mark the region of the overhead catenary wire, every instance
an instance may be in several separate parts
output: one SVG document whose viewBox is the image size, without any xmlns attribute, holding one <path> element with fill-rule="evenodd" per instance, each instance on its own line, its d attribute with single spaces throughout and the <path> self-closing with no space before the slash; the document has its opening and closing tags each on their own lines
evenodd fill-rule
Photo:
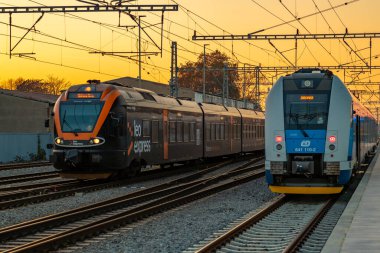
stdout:
<svg viewBox="0 0 380 253">
<path fill-rule="evenodd" d="M 294 15 L 282 1 L 283 0 L 279 0 L 279 1 L 281 4 L 296 21 L 310 34 L 312 34 L 311 33 L 308 28 L 306 28 L 305 24 L 304 26 L 297 16 Z M 339 62 L 332 54 L 332 53 L 327 50 L 317 38 L 316 40 L 321 47 L 326 51 L 337 64 L 339 64 Z M 311 53 L 310 49 L 309 52 Z"/>
<path fill-rule="evenodd" d="M 59 38 L 55 36 L 50 35 L 46 33 L 41 32 L 37 30 L 32 30 L 31 32 L 39 34 L 39 35 L 47 37 L 53 39 L 80 47 L 81 47 L 89 51 L 96 51 L 97 49 L 78 43 L 67 40 L 67 38 L 63 39 Z M 16 27 L 17 28 L 26 30 L 30 28 L 19 26 L 12 24 L 12 27 Z M 130 60 L 135 61 L 134 59 L 127 57 L 123 56 L 121 60 Z M 102 23 L 86 19 L 88 20 L 85 21 L 89 21 L 100 25 L 104 25 Z M 159 67 L 162 69 L 168 72 L 171 71 L 167 68 Z M 50 43 L 50 45 L 61 46 L 60 44 Z M 0 22 L 1 24 L 10 25 L 4 22 Z M 32 0 L 28 0 L 34 3 L 39 3 L 37 2 Z M 143 64 L 150 65 L 147 63 L 143 62 Z M 79 17 L 78 17 L 74 17 L 76 18 L 83 19 Z M 115 57 L 114 58 L 119 56 L 111 55 Z M 37 41 L 41 43 L 44 41 Z M 69 48 L 73 49 L 73 47 L 68 47 Z M 63 47 L 67 47 L 65 44 L 65 46 Z M 10 5 L 9 5 L 7 6 L 12 6 Z M 77 69 L 82 69 L 80 68 L 79 68 Z"/>
<path fill-rule="evenodd" d="M 290 26 L 298 30 L 298 28 L 277 15 L 273 12 L 267 9 L 256 1 L 254 0 L 250 0 L 254 3 L 267 12 L 271 15 L 283 22 L 283 24 L 289 25 Z M 308 47 L 306 43 L 304 42 L 305 47 L 306 47 L 310 54 L 314 59 L 317 63 L 318 61 L 314 55 Z M 263 31 L 266 29 L 261 29 L 263 30 L 259 30 L 259 31 Z M 299 57 L 297 60 L 298 61 Z M 289 61 L 288 59 L 287 61 Z"/>
</svg>

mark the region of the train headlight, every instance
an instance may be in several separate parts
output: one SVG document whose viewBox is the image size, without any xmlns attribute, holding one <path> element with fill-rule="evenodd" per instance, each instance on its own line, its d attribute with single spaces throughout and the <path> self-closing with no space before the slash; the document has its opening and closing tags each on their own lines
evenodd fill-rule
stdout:
<svg viewBox="0 0 380 253">
<path fill-rule="evenodd" d="M 336 148 L 334 144 L 330 144 L 329 147 L 330 150 L 335 150 L 335 148 Z"/>
<path fill-rule="evenodd" d="M 275 142 L 279 143 L 283 141 L 283 137 L 281 136 L 276 136 L 275 138 Z"/>
<path fill-rule="evenodd" d="M 336 141 L 336 136 L 333 135 L 328 138 L 328 139 L 330 143 L 335 143 Z"/>
<path fill-rule="evenodd" d="M 94 138 L 93 141 L 94 144 L 99 144 L 100 143 L 100 139 L 96 138 Z"/>
<path fill-rule="evenodd" d="M 55 142 L 57 143 L 55 144 L 60 144 L 64 141 L 60 138 L 56 138 Z"/>
<path fill-rule="evenodd" d="M 282 149 L 282 145 L 281 144 L 277 144 L 276 147 L 277 150 L 281 150 Z"/>
</svg>

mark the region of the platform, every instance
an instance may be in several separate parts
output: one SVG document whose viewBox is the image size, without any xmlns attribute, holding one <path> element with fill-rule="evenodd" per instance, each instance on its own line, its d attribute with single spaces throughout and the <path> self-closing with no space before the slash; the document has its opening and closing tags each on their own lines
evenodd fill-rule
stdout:
<svg viewBox="0 0 380 253">
<path fill-rule="evenodd" d="M 378 149 L 374 158 L 351 199 L 329 238 L 322 251 L 323 253 L 338 252 L 380 252 L 380 168 L 379 149 Z"/>
</svg>

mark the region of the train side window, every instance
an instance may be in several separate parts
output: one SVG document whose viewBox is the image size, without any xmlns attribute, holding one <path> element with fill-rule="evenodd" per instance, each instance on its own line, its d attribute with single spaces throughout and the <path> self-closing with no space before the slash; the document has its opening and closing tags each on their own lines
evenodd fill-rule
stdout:
<svg viewBox="0 0 380 253">
<path fill-rule="evenodd" d="M 209 140 L 210 140 L 211 136 L 211 125 L 212 124 L 208 123 L 206 125 L 206 134 L 205 132 L 206 136 L 206 139 Z"/>
<path fill-rule="evenodd" d="M 261 140 L 262 135 L 261 126 L 258 126 L 259 130 L 259 137 Z"/>
<path fill-rule="evenodd" d="M 211 126 L 211 138 L 209 139 L 214 140 L 215 140 L 215 123 L 212 123 Z"/>
<path fill-rule="evenodd" d="M 177 121 L 177 142 L 182 142 L 183 140 L 183 122 L 181 121 Z"/>
<path fill-rule="evenodd" d="M 173 143 L 176 141 L 176 122 L 174 121 L 170 121 L 169 124 L 169 140 L 172 144 Z"/>
<path fill-rule="evenodd" d="M 225 138 L 226 140 L 229 139 L 229 126 L 227 122 L 225 124 Z"/>
<path fill-rule="evenodd" d="M 216 130 L 215 128 L 216 134 L 215 133 L 216 140 L 220 140 L 220 125 L 218 122 L 215 126 Z"/>
<path fill-rule="evenodd" d="M 152 143 L 158 143 L 159 127 L 159 121 L 155 120 L 153 120 L 152 123 L 152 138 L 151 136 Z"/>
<path fill-rule="evenodd" d="M 143 137 L 150 137 L 150 121 L 148 120 L 144 120 L 142 121 L 143 129 Z"/>
<path fill-rule="evenodd" d="M 191 142 L 195 141 L 195 129 L 196 131 L 195 126 L 195 122 L 191 122 L 190 125 L 190 140 Z"/>
<path fill-rule="evenodd" d="M 225 126 L 223 122 L 221 125 L 220 123 L 220 134 L 221 140 L 224 140 L 225 138 L 225 127 L 224 129 Z"/>
<path fill-rule="evenodd" d="M 189 124 L 188 122 L 184 122 L 183 135 L 183 141 L 185 142 L 189 142 L 189 134 L 190 136 L 189 129 Z"/>
</svg>

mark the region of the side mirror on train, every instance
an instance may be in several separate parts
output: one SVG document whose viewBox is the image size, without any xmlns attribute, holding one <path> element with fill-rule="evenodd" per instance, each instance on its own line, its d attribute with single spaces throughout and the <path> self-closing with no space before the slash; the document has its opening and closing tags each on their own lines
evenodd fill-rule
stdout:
<svg viewBox="0 0 380 253">
<path fill-rule="evenodd" d="M 356 114 L 356 111 L 354 110 L 352 110 L 352 114 Z"/>
<path fill-rule="evenodd" d="M 49 121 L 49 119 L 48 119 L 46 120 L 45 121 L 45 127 L 48 128 L 50 126 Z"/>
<path fill-rule="evenodd" d="M 53 144 L 47 144 L 46 147 L 48 149 L 52 149 L 53 148 Z"/>
</svg>

